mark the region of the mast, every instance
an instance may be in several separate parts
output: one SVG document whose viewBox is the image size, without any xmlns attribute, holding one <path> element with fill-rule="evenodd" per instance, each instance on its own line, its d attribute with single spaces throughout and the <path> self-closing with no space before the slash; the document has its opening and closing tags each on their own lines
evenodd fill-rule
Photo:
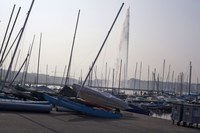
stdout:
<svg viewBox="0 0 200 133">
<path fill-rule="evenodd" d="M 19 50 L 15 64 L 13 72 L 13 76 L 12 74 L 11 79 L 14 75 L 17 65 L 20 54 L 21 50 Z"/>
<path fill-rule="evenodd" d="M 25 65 L 25 69 L 24 74 L 23 84 L 22 85 L 24 86 L 26 82 L 28 70 L 30 59 L 32 52 L 32 50 L 35 38 L 35 34 L 33 37 L 32 43 L 30 47 L 29 52 L 28 51 L 29 56 Z"/>
<path fill-rule="evenodd" d="M 61 82 L 61 86 L 63 86 L 63 82 L 66 71 L 66 67 L 67 67 L 65 64 L 63 76 Z"/>
<path fill-rule="evenodd" d="M 110 79 L 109 81 L 110 77 L 110 69 L 109 67 L 108 77 L 107 88 L 109 86 L 109 83 Z M 107 89 L 107 90 L 108 90 L 109 89 Z"/>
<path fill-rule="evenodd" d="M 190 95 L 191 87 L 191 81 L 192 69 L 192 64 L 190 60 L 190 67 L 189 80 L 189 90 L 188 94 Z"/>
<path fill-rule="evenodd" d="M 55 66 L 54 77 L 53 83 L 55 88 L 55 81 L 56 75 L 57 71 L 56 73 L 57 69 L 57 66 Z"/>
<path fill-rule="evenodd" d="M 173 86 L 173 89 L 175 96 L 176 94 L 177 82 L 176 78 L 175 78 Z"/>
<path fill-rule="evenodd" d="M 105 74 L 105 85 L 104 85 L 106 89 L 107 87 L 107 63 L 106 61 L 106 65 Z"/>
<path fill-rule="evenodd" d="M 165 58 L 163 64 L 163 69 L 162 82 L 162 92 L 163 94 L 164 86 L 164 80 L 165 68 Z"/>
<path fill-rule="evenodd" d="M 73 39 L 72 46 L 71 50 L 69 63 L 68 66 L 66 78 L 65 83 L 65 85 L 67 85 L 69 81 L 68 82 L 69 78 L 70 72 L 72 57 L 73 51 L 75 40 L 77 30 L 79 18 L 80 12 L 80 8 L 78 12 L 78 17 L 77 18 L 75 30 Z"/>
<path fill-rule="evenodd" d="M 157 96 L 159 93 L 159 75 L 158 73 L 156 86 L 157 88 Z"/>
<path fill-rule="evenodd" d="M 32 2 L 29 10 L 27 14 L 27 16 L 24 23 L 22 30 L 20 35 L 16 46 L 12 57 L 11 61 L 9 65 L 8 70 L 5 77 L 4 81 L 6 82 L 7 79 L 11 69 L 15 56 L 16 53 L 20 42 L 25 28 L 30 14 L 35 0 L 32 0 Z M 3 84 L 2 87 L 3 90 L 5 84 Z"/>
<path fill-rule="evenodd" d="M 153 84 L 153 92 L 156 86 L 156 68 L 154 68 L 154 72 L 152 72 Z"/>
<path fill-rule="evenodd" d="M 124 81 L 123 88 L 126 88 L 127 86 L 127 77 L 125 73 L 126 73 L 126 65 L 124 63 Z"/>
<path fill-rule="evenodd" d="M 149 90 L 149 78 L 150 68 L 148 64 L 148 75 L 147 88 L 148 92 Z"/>
<path fill-rule="evenodd" d="M 94 61 L 92 64 L 92 65 L 84 81 L 82 85 L 82 88 L 84 86 L 88 78 L 90 73 L 93 68 L 94 64 L 95 66 L 96 61 L 98 58 L 101 52 L 101 50 L 102 50 L 109 35 L 118 17 L 124 4 L 123 2 L 122 4 L 117 14 L 117 15 L 114 20 L 113 24 L 111 26 L 110 30 L 109 30 L 107 35 L 103 42 L 103 43 Z"/>
<path fill-rule="evenodd" d="M 91 73 L 90 76 L 91 74 L 90 79 L 90 86 L 93 86 L 93 69 L 92 69 Z"/>
<path fill-rule="evenodd" d="M 136 86 L 136 79 L 137 71 L 137 67 L 138 63 L 136 62 L 135 74 L 134 81 L 134 89 L 137 89 L 135 88 Z"/>
<path fill-rule="evenodd" d="M 96 87 L 96 82 L 98 87 L 99 87 L 99 84 L 97 76 L 97 65 L 95 71 L 95 76 L 96 80 L 95 85 Z M 82 74 L 81 73 L 81 75 L 82 75 Z M 81 82 L 82 84 L 82 81 Z"/>
<path fill-rule="evenodd" d="M 113 71 L 112 82 L 112 94 L 113 94 L 114 82 L 115 73 L 115 69 L 113 67 Z"/>
<path fill-rule="evenodd" d="M 22 29 L 23 28 L 21 28 L 13 42 L 5 56 L 2 61 L 1 63 L 0 61 L 0 67 L 1 67 L 7 57 L 11 50 L 14 44 L 21 33 Z"/>
<path fill-rule="evenodd" d="M 101 73 L 101 88 L 103 85 L 103 73 Z"/>
<path fill-rule="evenodd" d="M 7 40 L 5 47 L 2 54 L 0 62 L 2 62 L 3 58 L 7 48 L 9 42 L 13 31 L 17 20 L 19 14 L 21 9 L 21 7 L 19 7 L 18 11 L 16 16 L 12 27 Z"/>
<path fill-rule="evenodd" d="M 38 61 L 37 72 L 37 76 L 36 83 L 38 86 L 39 76 L 39 69 L 40 63 L 40 59 L 41 45 L 42 37 L 42 33 L 40 33 L 40 41 L 39 48 Z"/>
<path fill-rule="evenodd" d="M 90 86 L 90 82 L 91 74 L 90 73 L 89 77 L 87 84 L 88 82 L 88 86 Z M 90 71 L 90 66 L 89 69 Z"/>
<path fill-rule="evenodd" d="M 19 70 L 13 79 L 10 83 L 9 86 L 11 86 L 17 77 L 21 70 L 25 64 L 29 56 L 29 54 L 28 54 L 24 61 Z"/>
<path fill-rule="evenodd" d="M 14 5 L 10 16 L 8 24 L 6 30 L 3 40 L 0 50 L 0 54 L 1 54 L 3 47 L 7 34 L 10 24 L 10 23 L 12 19 L 12 18 L 15 8 L 16 5 Z"/>
<path fill-rule="evenodd" d="M 140 86 L 141 79 L 142 67 L 142 61 L 140 64 L 140 69 L 139 82 L 139 89 L 141 89 Z"/>
<path fill-rule="evenodd" d="M 183 91 L 183 72 L 181 72 L 180 77 L 180 95 L 182 95 Z"/>
<path fill-rule="evenodd" d="M 171 84 L 172 88 L 170 89 L 173 89 L 174 79 L 174 70 L 172 73 L 172 83 Z"/>
</svg>

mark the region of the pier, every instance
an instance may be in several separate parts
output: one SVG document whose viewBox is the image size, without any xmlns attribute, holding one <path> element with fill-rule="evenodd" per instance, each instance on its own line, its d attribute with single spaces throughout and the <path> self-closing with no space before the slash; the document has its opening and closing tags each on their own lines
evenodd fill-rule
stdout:
<svg viewBox="0 0 200 133">
<path fill-rule="evenodd" d="M 78 132 L 85 133 L 124 133 L 199 133 L 200 128 L 193 127 L 195 128 L 190 128 L 174 125 L 173 126 L 172 121 L 152 117 L 138 114 L 130 113 L 123 112 L 124 116 L 122 119 L 106 119 L 90 117 L 83 115 L 77 114 L 73 112 L 59 112 L 53 111 L 49 114 L 26 113 L 20 112 L 2 112 L 1 110 L 0 115 L 1 119 L 0 120 L 0 132 L 3 133 L 7 132 L 24 133 L 36 133 L 34 132 L 41 133 L 47 132 L 50 133 L 74 133 Z"/>
</svg>

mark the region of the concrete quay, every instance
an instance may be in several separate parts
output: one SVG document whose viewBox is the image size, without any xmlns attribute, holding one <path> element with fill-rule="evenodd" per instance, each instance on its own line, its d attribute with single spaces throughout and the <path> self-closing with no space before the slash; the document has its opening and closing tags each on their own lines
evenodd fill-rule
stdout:
<svg viewBox="0 0 200 133">
<path fill-rule="evenodd" d="M 173 126 L 172 121 L 161 119 L 133 113 L 129 113 L 123 112 L 124 117 L 120 119 L 106 119 L 90 117 L 83 115 L 78 114 L 74 112 L 59 112 L 53 111 L 48 114 L 34 113 L 18 112 L 14 112 L 0 111 L 0 133 L 200 133 L 200 128 L 190 128 L 174 125 Z"/>
</svg>

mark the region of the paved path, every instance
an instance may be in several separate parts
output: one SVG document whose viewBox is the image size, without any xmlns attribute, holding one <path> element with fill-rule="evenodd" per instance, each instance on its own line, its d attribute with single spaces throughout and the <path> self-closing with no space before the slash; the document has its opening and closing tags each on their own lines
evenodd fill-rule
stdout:
<svg viewBox="0 0 200 133">
<path fill-rule="evenodd" d="M 190 128 L 174 125 L 172 125 L 172 121 L 160 119 L 158 118 L 154 118 L 147 116 L 136 114 L 125 113 L 123 118 L 115 120 L 109 119 L 105 119 L 89 117 L 71 112 L 57 112 L 53 111 L 49 114 L 28 113 L 18 112 L 0 112 L 0 133 L 200 133 L 200 128 Z"/>
</svg>

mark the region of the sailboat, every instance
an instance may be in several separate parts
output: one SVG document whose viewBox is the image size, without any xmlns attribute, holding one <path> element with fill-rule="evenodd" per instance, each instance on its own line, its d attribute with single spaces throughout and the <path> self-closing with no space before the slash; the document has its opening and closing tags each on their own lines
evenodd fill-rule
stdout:
<svg viewBox="0 0 200 133">
<path fill-rule="evenodd" d="M 83 103 L 79 103 L 68 98 L 66 99 L 59 97 L 52 97 L 48 95 L 44 94 L 44 98 L 53 104 L 54 104 L 57 106 L 61 106 L 75 111 L 80 112 L 84 114 L 97 117 L 110 118 L 119 118 L 123 116 L 119 113 L 119 109 L 123 109 L 127 108 L 127 104 L 123 101 L 108 93 L 99 91 L 89 87 L 84 86 L 86 82 L 101 51 L 109 35 L 111 30 L 115 23 L 124 4 L 125 3 L 123 3 L 111 27 L 94 61 L 91 66 L 89 71 L 82 85 L 74 84 L 72 88 L 73 88 L 76 90 L 77 94 L 76 99 L 80 98 L 84 100 L 80 101 Z M 112 107 L 109 112 L 108 110 L 108 107 Z M 115 109 L 117 109 L 112 112 L 112 108 Z M 106 110 L 104 107 L 106 106 L 107 108 Z"/>
<path fill-rule="evenodd" d="M 109 107 L 117 109 L 124 110 L 128 108 L 128 104 L 122 100 L 107 92 L 104 92 L 97 89 L 86 86 L 82 87 L 81 85 L 75 84 L 74 83 L 73 88 L 75 88 L 78 93 L 78 96 L 83 99 L 92 103 L 98 105 Z"/>
<path fill-rule="evenodd" d="M 85 84 L 96 62 L 104 46 L 106 41 L 107 41 L 108 36 L 109 36 L 112 29 L 119 15 L 124 4 L 125 3 L 123 3 L 117 15 L 114 20 L 113 24 L 112 24 L 110 29 L 104 41 L 103 42 L 99 51 L 97 54 L 97 55 L 92 63 L 92 64 L 86 77 L 82 85 L 75 84 L 73 85 L 76 90 L 77 90 L 78 94 L 77 96 L 87 101 L 92 103 L 97 104 L 114 108 L 119 111 L 120 109 L 124 110 L 124 109 L 128 108 L 128 107 L 127 103 L 120 99 L 114 96 L 113 95 L 106 92 L 100 91 L 96 89 L 89 87 L 85 86 Z"/>
</svg>

